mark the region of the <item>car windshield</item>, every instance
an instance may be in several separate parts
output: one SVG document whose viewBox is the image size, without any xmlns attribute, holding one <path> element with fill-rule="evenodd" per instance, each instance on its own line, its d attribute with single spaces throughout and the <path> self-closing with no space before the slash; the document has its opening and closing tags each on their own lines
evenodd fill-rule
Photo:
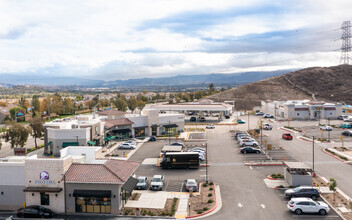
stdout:
<svg viewBox="0 0 352 220">
<path fill-rule="evenodd" d="M 144 183 L 145 182 L 144 179 L 139 179 L 138 183 L 139 182 L 140 183 Z"/>
<path fill-rule="evenodd" d="M 196 181 L 194 180 L 189 180 L 188 179 L 187 184 L 192 185 L 196 185 Z"/>
<path fill-rule="evenodd" d="M 161 179 L 159 178 L 153 178 L 153 182 L 161 182 Z"/>
<path fill-rule="evenodd" d="M 300 189 L 301 188 L 297 188 L 293 189 L 294 192 L 298 192 Z"/>
</svg>

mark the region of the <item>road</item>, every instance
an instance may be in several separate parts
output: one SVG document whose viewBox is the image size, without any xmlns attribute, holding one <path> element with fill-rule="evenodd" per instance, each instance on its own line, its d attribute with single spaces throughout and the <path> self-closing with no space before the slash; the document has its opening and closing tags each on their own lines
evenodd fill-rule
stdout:
<svg viewBox="0 0 352 220">
<path fill-rule="evenodd" d="M 13 156 L 14 154 L 14 152 L 11 146 L 10 142 L 6 142 L 2 139 L 1 138 L 2 144 L 2 146 L 0 150 L 0 158 L 6 157 L 9 156 Z M 34 138 L 31 136 L 29 136 L 27 141 L 24 147 L 27 148 L 31 148 L 35 147 Z M 38 146 L 44 143 L 44 141 L 37 138 L 37 144 Z"/>
</svg>

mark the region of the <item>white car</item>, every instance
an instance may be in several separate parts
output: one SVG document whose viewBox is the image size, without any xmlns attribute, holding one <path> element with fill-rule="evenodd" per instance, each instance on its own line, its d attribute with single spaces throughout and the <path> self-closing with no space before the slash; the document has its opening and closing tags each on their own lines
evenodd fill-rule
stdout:
<svg viewBox="0 0 352 220">
<path fill-rule="evenodd" d="M 255 139 L 251 138 L 241 138 L 243 139 L 239 139 L 238 143 L 251 141 L 255 141 Z"/>
<path fill-rule="evenodd" d="M 269 124 L 264 124 L 263 127 L 264 130 L 272 130 L 273 128 L 273 126 Z"/>
<path fill-rule="evenodd" d="M 328 131 L 332 131 L 332 127 L 330 126 L 320 126 L 320 129 L 323 130 Z"/>
<path fill-rule="evenodd" d="M 254 147 L 258 146 L 258 143 L 254 140 L 250 141 L 241 141 L 240 144 L 242 147 L 250 146 Z"/>
<path fill-rule="evenodd" d="M 194 179 L 188 179 L 186 180 L 185 181 L 185 186 L 187 191 L 190 191 L 191 188 L 193 192 L 197 192 L 198 190 L 198 184 L 196 180 Z"/>
<path fill-rule="evenodd" d="M 131 140 L 128 140 L 121 143 L 126 143 L 134 145 L 136 145 L 136 142 Z"/>
<path fill-rule="evenodd" d="M 257 116 L 261 116 L 265 114 L 264 112 L 257 112 L 256 114 Z"/>
<path fill-rule="evenodd" d="M 326 215 L 330 210 L 329 206 L 326 203 L 322 202 L 318 202 L 313 200 L 309 198 L 292 198 L 288 203 L 287 205 L 288 209 L 294 212 L 298 215 L 302 214 L 303 213 L 318 213 L 322 215 Z"/>
<path fill-rule="evenodd" d="M 352 122 L 352 117 L 350 116 L 347 118 L 342 120 L 345 122 Z"/>
<path fill-rule="evenodd" d="M 264 113 L 263 118 L 274 118 L 274 116 L 270 114 L 265 114 Z"/>
<path fill-rule="evenodd" d="M 150 184 L 150 188 L 151 190 L 160 191 L 162 190 L 164 183 L 164 176 L 162 175 L 154 175 L 154 176 Z"/>
<path fill-rule="evenodd" d="M 126 143 L 122 143 L 119 145 L 119 149 L 135 149 L 136 147 L 137 146 L 132 144 Z"/>
<path fill-rule="evenodd" d="M 206 129 L 215 129 L 215 125 L 213 124 L 209 124 L 211 125 L 206 125 Z"/>
</svg>

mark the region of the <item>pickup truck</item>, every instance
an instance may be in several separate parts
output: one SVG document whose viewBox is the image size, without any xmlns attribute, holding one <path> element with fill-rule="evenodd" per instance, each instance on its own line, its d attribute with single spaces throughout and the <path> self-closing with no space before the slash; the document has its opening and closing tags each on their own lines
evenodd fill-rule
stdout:
<svg viewBox="0 0 352 220">
<path fill-rule="evenodd" d="M 286 133 L 282 135 L 282 138 L 286 140 L 292 140 L 293 138 L 293 137 L 290 133 Z"/>
</svg>

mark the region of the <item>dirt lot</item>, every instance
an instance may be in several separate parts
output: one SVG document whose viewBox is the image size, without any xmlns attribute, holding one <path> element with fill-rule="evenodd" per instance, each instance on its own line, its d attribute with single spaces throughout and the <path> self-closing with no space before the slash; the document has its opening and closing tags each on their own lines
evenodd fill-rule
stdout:
<svg viewBox="0 0 352 220">
<path fill-rule="evenodd" d="M 175 198 L 173 199 L 167 199 L 164 209 L 149 209 L 143 208 L 139 209 L 135 208 L 127 208 L 125 209 L 123 214 L 125 215 L 134 216 L 174 216 L 179 204 L 179 199 Z M 139 215 L 138 213 L 139 211 Z"/>
</svg>

